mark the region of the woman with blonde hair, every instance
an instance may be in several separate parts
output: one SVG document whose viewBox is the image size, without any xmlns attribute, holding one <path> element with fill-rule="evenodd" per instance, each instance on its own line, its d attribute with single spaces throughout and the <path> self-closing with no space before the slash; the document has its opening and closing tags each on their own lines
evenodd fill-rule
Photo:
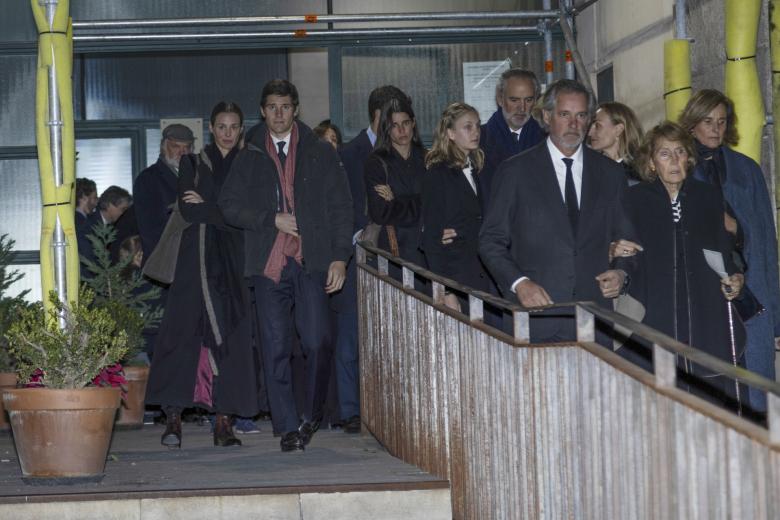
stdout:
<svg viewBox="0 0 780 520">
<path fill-rule="evenodd" d="M 481 201 L 481 191 L 476 176 L 484 165 L 484 153 L 479 149 L 480 127 L 479 116 L 476 109 L 464 103 L 453 103 L 445 109 L 437 126 L 432 147 L 425 159 L 427 171 L 423 179 L 422 192 L 422 218 L 423 228 L 421 242 L 429 267 L 433 272 L 452 279 L 466 286 L 487 292 L 489 286 L 489 278 L 478 256 L 478 236 L 482 220 Z M 445 298 L 445 305 L 460 311 L 460 303 L 455 295 L 449 293 Z"/>
<path fill-rule="evenodd" d="M 621 103 L 615 102 L 606 102 L 599 105 L 595 117 L 588 134 L 588 143 L 591 148 L 622 164 L 630 185 L 637 184 L 641 180 L 634 166 L 641 144 L 643 131 L 638 119 L 631 108 Z"/>
</svg>

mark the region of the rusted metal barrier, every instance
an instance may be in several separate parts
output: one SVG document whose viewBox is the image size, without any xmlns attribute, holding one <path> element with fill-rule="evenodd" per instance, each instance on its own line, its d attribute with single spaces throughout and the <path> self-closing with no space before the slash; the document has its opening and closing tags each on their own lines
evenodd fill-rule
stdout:
<svg viewBox="0 0 780 520">
<path fill-rule="evenodd" d="M 380 250 L 358 246 L 362 422 L 393 455 L 451 482 L 453 517 L 459 519 L 773 519 L 780 519 L 780 385 L 681 344 L 650 328 L 591 303 L 577 303 L 578 342 L 572 344 L 528 345 L 529 314 L 519 307 L 484 293 L 472 291 Z M 675 387 L 675 355 L 680 355 L 768 393 L 768 430 Z M 654 343 L 655 371 L 652 375 L 594 342 L 594 317 L 619 324 Z M 482 301 L 514 313 L 515 337 L 490 328 L 482 322 Z M 469 294 L 469 315 L 450 310 L 442 304 L 445 286 Z M 433 281 L 432 297 L 416 292 L 413 282 L 415 274 Z M 389 264 L 401 265 L 403 276 L 399 282 L 387 275 Z M 366 249 L 377 256 L 377 268 L 366 264 Z"/>
</svg>

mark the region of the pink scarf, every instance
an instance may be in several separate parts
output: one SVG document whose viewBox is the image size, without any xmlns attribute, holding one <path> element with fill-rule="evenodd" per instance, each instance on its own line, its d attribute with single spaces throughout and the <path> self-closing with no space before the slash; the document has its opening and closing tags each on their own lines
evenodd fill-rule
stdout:
<svg viewBox="0 0 780 520">
<path fill-rule="evenodd" d="M 296 154 L 299 137 L 297 123 L 294 122 L 287 147 L 288 151 L 283 169 L 277 153 L 277 148 L 274 144 L 270 132 L 266 136 L 266 150 L 275 163 L 282 190 L 282 211 L 295 215 L 294 198 L 294 185 Z M 288 256 L 294 258 L 299 265 L 302 263 L 302 251 L 300 238 L 278 231 L 264 270 L 264 275 L 276 283 L 280 282 L 282 270 L 286 265 Z"/>
</svg>

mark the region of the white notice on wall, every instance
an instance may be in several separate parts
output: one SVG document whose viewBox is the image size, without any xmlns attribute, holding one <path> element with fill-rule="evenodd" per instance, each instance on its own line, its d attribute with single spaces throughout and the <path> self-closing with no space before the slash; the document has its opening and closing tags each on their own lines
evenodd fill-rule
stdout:
<svg viewBox="0 0 780 520">
<path fill-rule="evenodd" d="M 512 66 L 508 58 L 502 61 L 474 62 L 463 62 L 464 103 L 474 106 L 478 111 L 483 125 L 497 109 L 495 98 L 495 88 L 501 74 Z"/>
</svg>

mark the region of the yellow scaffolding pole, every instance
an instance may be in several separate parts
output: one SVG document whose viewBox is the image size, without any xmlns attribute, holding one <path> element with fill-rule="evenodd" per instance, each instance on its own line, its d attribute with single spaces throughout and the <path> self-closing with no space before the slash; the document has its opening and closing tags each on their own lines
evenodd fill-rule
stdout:
<svg viewBox="0 0 780 520">
<path fill-rule="evenodd" d="M 686 39 L 672 39 L 666 41 L 664 45 L 664 96 L 666 111 L 666 118 L 671 121 L 677 121 L 689 99 L 691 94 L 690 42 Z"/>
<path fill-rule="evenodd" d="M 739 143 L 735 149 L 761 164 L 761 141 L 765 119 L 765 109 L 759 83 L 759 77 L 756 63 L 757 37 L 761 6 L 761 0 L 726 0 L 726 49 L 725 88 L 726 94 L 733 100 L 737 117 L 737 128 L 740 138 Z"/>
<path fill-rule="evenodd" d="M 75 178 L 75 147 L 72 96 L 72 29 L 69 14 L 69 0 L 48 0 L 42 3 L 37 0 L 31 0 L 31 7 L 39 34 L 38 68 L 36 86 L 36 138 L 41 186 L 42 210 L 41 239 L 40 247 L 42 291 L 44 303 L 50 306 L 47 296 L 53 289 L 61 300 L 75 301 L 78 295 L 79 273 L 79 264 L 75 226 L 74 190 Z"/>
</svg>

